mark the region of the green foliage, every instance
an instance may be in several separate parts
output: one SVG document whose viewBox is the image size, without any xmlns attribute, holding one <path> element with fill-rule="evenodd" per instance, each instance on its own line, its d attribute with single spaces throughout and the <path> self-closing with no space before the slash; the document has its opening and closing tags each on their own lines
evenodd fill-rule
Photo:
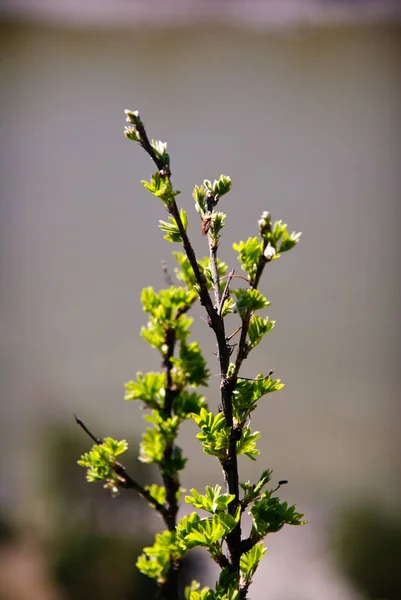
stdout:
<svg viewBox="0 0 401 600">
<path fill-rule="evenodd" d="M 166 342 L 167 332 L 172 330 L 176 339 L 182 341 L 188 337 L 189 333 L 189 328 L 194 320 L 186 316 L 186 313 L 191 307 L 197 297 L 196 291 L 172 287 L 165 290 L 161 290 L 158 294 L 150 287 L 143 289 L 141 297 L 144 311 L 150 314 L 148 325 L 141 329 L 141 335 L 149 344 L 157 349 L 165 356 L 168 349 Z"/>
<path fill-rule="evenodd" d="M 184 340 L 180 346 L 179 357 L 170 359 L 174 368 L 172 372 L 175 385 L 180 389 L 187 385 L 193 387 L 204 386 L 208 386 L 208 379 L 210 375 L 206 362 L 200 350 L 198 342 L 193 342 L 188 345 Z"/>
<path fill-rule="evenodd" d="M 252 581 L 252 578 L 261 560 L 266 553 L 266 549 L 262 543 L 254 546 L 246 553 L 241 556 L 240 565 L 241 583 L 248 588 Z"/>
<path fill-rule="evenodd" d="M 257 456 L 261 453 L 256 448 L 256 440 L 261 437 L 259 431 L 252 432 L 251 427 L 245 427 L 242 431 L 242 435 L 239 441 L 237 441 L 236 447 L 237 455 L 244 454 L 252 460 L 256 460 L 256 456 Z"/>
<path fill-rule="evenodd" d="M 125 138 L 137 142 L 148 154 L 158 168 L 149 181 L 142 181 L 144 187 L 163 202 L 168 212 L 168 219 L 158 223 L 167 241 L 181 244 L 185 252 L 172 252 L 178 264 L 175 274 L 182 286 L 171 285 L 157 293 L 151 286 L 142 290 L 141 301 L 149 322 L 141 328 L 141 336 L 161 354 L 161 372 L 137 373 L 136 380 L 126 383 L 125 400 L 139 400 L 146 410 L 145 420 L 152 424 L 143 434 L 139 450 L 139 461 L 158 466 L 163 485 L 154 484 L 143 487 L 128 477 L 123 466 L 116 462 L 116 456 L 127 449 L 127 444 L 108 438 L 82 457 L 80 464 L 88 468 L 88 480 L 105 480 L 114 493 L 121 487 L 132 487 L 159 512 L 167 529 L 157 534 L 153 546 L 146 547 L 136 563 L 140 571 L 158 583 L 167 600 L 177 600 L 176 574 L 186 553 L 194 547 L 204 547 L 222 571 L 214 589 L 202 588 L 195 580 L 186 590 L 186 600 L 239 600 L 245 598 L 255 572 L 266 551 L 261 540 L 268 534 L 277 531 L 287 524 L 300 526 L 302 515 L 273 495 L 278 490 L 263 491 L 271 478 L 271 470 L 264 470 L 257 483 L 240 482 L 238 476 L 238 457 L 243 454 L 254 461 L 260 453 L 255 444 L 262 434 L 251 429 L 250 416 L 262 397 L 283 387 L 279 379 L 259 375 L 254 379 L 242 379 L 239 373 L 243 362 L 274 326 L 274 321 L 254 314 L 270 305 L 258 288 L 265 266 L 298 243 L 301 234 L 289 233 L 282 221 L 272 222 L 270 214 L 266 210 L 258 221 L 259 237 L 252 237 L 232 245 L 246 277 L 239 276 L 217 257 L 220 236 L 226 223 L 226 213 L 216 211 L 217 204 L 232 188 L 232 180 L 223 174 L 215 181 L 206 180 L 193 190 L 194 206 L 202 221 L 202 232 L 208 239 L 209 257 L 197 259 L 188 236 L 187 213 L 176 205 L 177 192 L 171 182 L 170 160 L 166 143 L 149 139 L 138 112 L 126 111 L 128 125 L 125 131 Z M 181 495 L 180 472 L 187 463 L 177 442 L 180 426 L 191 417 L 200 429 L 197 435 L 206 454 L 216 457 L 222 468 L 227 490 L 222 493 L 221 485 L 207 486 L 203 495 L 193 487 L 184 502 L 210 514 L 202 519 L 195 511 L 177 521 L 178 503 Z M 221 405 L 216 413 L 208 409 L 205 398 L 196 389 L 208 385 L 210 372 L 198 342 L 190 340 L 190 330 L 193 320 L 186 315 L 198 299 L 206 312 L 206 322 L 216 336 L 218 369 L 220 376 Z M 252 517 L 252 529 L 249 538 L 242 538 L 241 517 L 246 509 Z M 229 315 L 238 323 L 231 335 L 227 335 L 225 319 Z M 230 341 L 240 332 L 238 343 Z M 235 286 L 240 278 L 242 287 Z"/>
<path fill-rule="evenodd" d="M 250 350 L 256 347 L 267 333 L 274 327 L 276 321 L 270 321 L 268 316 L 263 319 L 257 315 L 253 314 L 250 320 L 249 326 L 248 330 L 249 342 L 247 346 L 248 350 Z"/>
<path fill-rule="evenodd" d="M 246 318 L 250 316 L 254 311 L 262 309 L 270 305 L 266 298 L 256 289 L 238 289 L 233 291 L 237 299 L 236 306 L 239 314 L 242 318 Z"/>
<path fill-rule="evenodd" d="M 196 512 L 182 518 L 177 525 L 177 536 L 182 548 L 188 550 L 198 546 L 202 546 L 206 547 L 213 558 L 218 559 L 221 554 L 222 543 L 225 538 L 236 526 L 240 517 L 239 510 L 235 516 L 223 512 L 219 513 L 214 513 L 212 517 L 200 518 Z"/>
<path fill-rule="evenodd" d="M 242 270 L 248 274 L 249 280 L 252 284 L 258 269 L 259 263 L 262 259 L 263 255 L 263 242 L 259 241 L 257 237 L 250 238 L 245 242 L 234 243 L 233 248 L 238 254 L 238 259 L 241 265 Z"/>
<path fill-rule="evenodd" d="M 190 288 L 196 286 L 196 279 L 188 257 L 180 252 L 173 252 L 172 254 L 176 259 L 180 268 L 175 268 L 175 273 L 178 280 L 183 282 Z M 206 279 L 208 290 L 212 289 L 213 285 L 213 276 L 210 267 L 210 257 L 206 257 L 198 261 L 198 266 L 203 273 Z M 218 258 L 217 259 L 217 267 L 220 278 L 225 276 L 227 272 L 227 264 Z"/>
<path fill-rule="evenodd" d="M 260 499 L 254 501 L 249 513 L 252 517 L 253 521 L 251 536 L 255 535 L 259 540 L 268 534 L 278 532 L 285 524 L 294 525 L 299 525 L 307 523 L 302 520 L 303 514 L 296 512 L 296 506 L 288 506 L 288 502 L 280 502 L 280 498 L 271 496 L 275 492 L 273 491 L 263 493 Z"/>
<path fill-rule="evenodd" d="M 87 482 L 106 481 L 104 487 L 112 492 L 113 496 L 118 494 L 119 476 L 115 470 L 117 464 L 116 457 L 124 453 L 128 448 L 128 443 L 124 440 L 118 441 L 108 436 L 103 443 L 94 445 L 90 452 L 83 454 L 81 458 L 78 462 L 79 465 L 87 468 Z"/>
<path fill-rule="evenodd" d="M 168 207 L 172 206 L 174 199 L 180 192 L 173 190 L 171 183 L 167 175 L 163 175 L 162 176 L 160 172 L 156 172 L 152 177 L 150 182 L 143 180 L 142 183 L 146 189 L 154 195 L 162 200 L 164 204 Z M 168 240 L 171 241 L 181 241 L 179 240 Z M 181 212 L 185 214 L 185 210 Z M 169 221 L 172 223 L 175 221 Z"/>
<path fill-rule="evenodd" d="M 178 537 L 175 532 L 166 530 L 156 535 L 154 545 L 150 547 L 145 547 L 142 554 L 138 558 L 136 565 L 140 572 L 155 580 L 160 584 L 165 583 L 167 575 L 171 565 L 182 559 L 186 553 L 186 549 L 178 543 Z"/>
<path fill-rule="evenodd" d="M 159 223 L 159 227 L 165 234 L 164 239 L 170 242 L 183 242 L 181 234 L 175 217 L 169 215 L 168 222 L 160 220 Z M 181 221 L 185 230 L 186 230 L 187 226 L 187 216 L 185 211 L 181 208 L 180 215 Z"/>
<path fill-rule="evenodd" d="M 193 198 L 195 202 L 195 209 L 202 217 L 211 212 L 221 197 L 230 191 L 232 186 L 231 178 L 223 175 L 221 175 L 219 179 L 212 182 L 208 180 L 204 181 L 203 185 L 194 187 L 193 194 Z M 224 217 L 226 216 L 222 213 L 218 213 Z M 213 212 L 215 216 L 217 213 Z"/>
<path fill-rule="evenodd" d="M 160 486 L 156 484 L 152 484 L 151 486 L 145 486 L 145 489 L 149 492 L 150 496 L 160 504 L 162 505 L 164 504 L 166 500 L 167 492 L 165 486 Z"/>
<path fill-rule="evenodd" d="M 226 459 L 229 440 L 230 429 L 226 425 L 224 414 L 220 412 L 216 414 L 209 412 L 204 408 L 202 408 L 199 414 L 194 414 L 193 419 L 202 431 L 196 436 L 201 442 L 205 453 L 215 456 L 222 462 Z"/>
<path fill-rule="evenodd" d="M 263 374 L 258 374 L 254 380 L 245 380 L 239 379 L 237 382 L 236 387 L 233 393 L 233 413 L 238 423 L 244 423 L 250 414 L 257 406 L 258 400 L 263 396 L 269 393 L 282 389 L 284 386 L 279 379 L 274 380 L 269 376 L 264 378 Z"/>
<path fill-rule="evenodd" d="M 204 180 L 204 185 L 207 190 L 207 193 L 214 197 L 216 201 L 225 194 L 231 190 L 232 184 L 231 178 L 221 174 L 220 178 L 212 183 L 208 180 Z"/>
<path fill-rule="evenodd" d="M 192 496 L 185 496 L 185 502 L 189 504 L 193 504 L 195 508 L 199 508 L 211 513 L 217 513 L 226 511 L 229 503 L 236 497 L 232 494 L 220 494 L 221 490 L 221 486 L 217 485 L 213 488 L 206 486 L 205 495 L 199 494 L 195 488 L 190 489 Z"/>
<path fill-rule="evenodd" d="M 291 250 L 299 241 L 302 233 L 297 233 L 293 232 L 290 234 L 287 229 L 287 225 L 280 220 L 275 222 L 272 231 L 267 232 L 263 237 L 269 242 L 276 252 L 276 257 L 281 253 Z"/>
<path fill-rule="evenodd" d="M 137 372 L 137 381 L 130 381 L 125 384 L 126 391 L 125 396 L 125 400 L 140 400 L 150 409 L 155 409 L 162 408 L 165 398 L 165 390 L 166 378 L 165 373 L 149 372 L 144 375 L 140 372 Z"/>
<path fill-rule="evenodd" d="M 165 417 L 162 411 L 154 410 L 151 414 L 144 417 L 147 421 L 154 423 L 154 427 L 148 429 L 144 432 L 140 446 L 139 461 L 146 463 L 153 463 L 158 464 L 160 469 L 163 474 L 172 475 L 185 467 L 186 461 L 182 454 L 182 449 L 173 444 L 178 434 L 178 430 L 181 419 L 176 415 L 169 418 Z M 171 447 L 171 452 L 166 451 Z"/>
<path fill-rule="evenodd" d="M 193 413 L 195 414 L 199 414 L 202 408 L 207 406 L 205 397 L 195 392 L 188 392 L 187 390 L 183 390 L 175 397 L 173 405 L 173 410 L 176 415 L 179 416 L 182 420 L 191 418 Z"/>
</svg>

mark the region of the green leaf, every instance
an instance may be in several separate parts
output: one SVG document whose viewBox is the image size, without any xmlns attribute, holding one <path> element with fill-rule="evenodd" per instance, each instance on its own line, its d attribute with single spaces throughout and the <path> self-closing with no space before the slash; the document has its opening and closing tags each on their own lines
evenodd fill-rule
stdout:
<svg viewBox="0 0 401 600">
<path fill-rule="evenodd" d="M 183 242 L 179 228 L 176 221 L 175 217 L 170 215 L 168 218 L 168 222 L 161 220 L 159 222 L 159 227 L 165 234 L 164 239 L 170 242 Z M 187 224 L 188 222 L 186 213 L 184 209 L 180 209 L 180 217 L 185 231 L 187 228 Z"/>
<path fill-rule="evenodd" d="M 154 463 L 159 464 L 163 461 L 163 457 L 166 445 L 166 441 L 160 431 L 155 428 L 149 428 L 142 434 L 142 441 L 140 444 L 139 460 L 144 463 Z"/>
<path fill-rule="evenodd" d="M 174 400 L 173 407 L 174 414 L 178 416 L 182 419 L 187 419 L 192 417 L 192 413 L 199 414 L 202 407 L 207 408 L 206 401 L 205 397 L 194 392 L 189 392 L 183 389 Z"/>
<path fill-rule="evenodd" d="M 213 192 L 215 199 L 217 199 L 221 197 L 230 191 L 232 187 L 232 181 L 229 176 L 221 175 L 219 179 L 214 181 L 212 186 Z"/>
<path fill-rule="evenodd" d="M 264 318 L 264 319 L 255 314 L 253 314 L 250 320 L 248 331 L 249 340 L 248 347 L 248 351 L 256 347 L 267 333 L 274 327 L 276 321 L 269 321 L 269 317 Z"/>
<path fill-rule="evenodd" d="M 276 252 L 276 258 L 281 253 L 288 251 L 294 247 L 299 241 L 302 233 L 291 232 L 293 233 L 289 234 L 286 224 L 280 220 L 275 222 L 273 227 L 265 231 L 263 235 L 264 239 L 273 247 Z"/>
<path fill-rule="evenodd" d="M 231 314 L 234 312 L 235 308 L 235 303 L 231 297 L 225 301 L 223 308 L 222 313 L 221 312 L 223 318 L 229 314 Z"/>
<path fill-rule="evenodd" d="M 200 350 L 198 342 L 193 342 L 189 344 L 182 340 L 178 358 L 172 357 L 171 362 L 174 366 L 175 369 L 173 375 L 175 385 L 179 388 L 184 387 L 185 384 L 193 387 L 203 386 L 207 386 L 210 373 L 207 367 L 207 364 Z"/>
<path fill-rule="evenodd" d="M 196 437 L 202 442 L 203 448 L 205 453 L 216 456 L 221 462 L 226 458 L 230 435 L 230 428 L 226 427 L 225 417 L 223 413 L 219 413 L 215 415 L 204 408 L 203 407 L 198 415 L 193 414 L 192 417 L 199 427 L 200 427 L 201 431 Z"/>
<path fill-rule="evenodd" d="M 170 158 L 167 152 L 167 143 L 162 142 L 160 141 L 156 141 L 152 139 L 151 141 L 151 145 L 155 154 L 157 158 L 163 162 L 164 166 L 169 166 L 170 162 Z"/>
<path fill-rule="evenodd" d="M 205 180 L 203 186 L 207 191 L 209 195 L 214 197 L 216 204 L 219 198 L 230 191 L 232 186 L 232 182 L 230 177 L 223 175 L 221 175 L 219 179 L 214 181 L 213 183 L 209 180 Z"/>
<path fill-rule="evenodd" d="M 78 462 L 80 466 L 87 468 L 87 475 L 86 477 L 88 482 L 105 481 L 104 487 L 111 490 L 112 495 L 117 495 L 120 482 L 119 478 L 115 471 L 116 465 L 116 458 L 128 449 L 128 445 L 126 440 L 116 440 L 108 436 L 102 444 L 95 444 L 89 452 L 83 454 Z"/>
<path fill-rule="evenodd" d="M 207 206 L 206 201 L 207 191 L 204 185 L 199 186 L 199 187 L 195 185 L 192 196 L 195 202 L 195 207 L 197 212 L 202 216 L 207 212 Z"/>
<path fill-rule="evenodd" d="M 201 495 L 195 488 L 190 489 L 192 496 L 186 496 L 184 501 L 188 504 L 193 504 L 195 508 L 199 508 L 211 513 L 217 513 L 226 511 L 228 505 L 236 496 L 232 494 L 220 494 L 222 486 L 216 485 L 214 489 L 209 486 L 206 486 L 205 495 Z"/>
<path fill-rule="evenodd" d="M 182 560 L 185 555 L 185 550 L 178 542 L 177 537 L 175 532 L 168 531 L 156 534 L 154 545 L 143 549 L 143 554 L 139 556 L 136 565 L 139 571 L 149 577 L 156 580 L 160 584 L 165 583 L 171 564 Z"/>
<path fill-rule="evenodd" d="M 254 311 L 262 309 L 266 307 L 270 304 L 266 298 L 262 295 L 260 291 L 256 289 L 249 288 L 247 289 L 237 289 L 233 291 L 237 299 L 237 308 L 241 318 L 245 318 L 252 314 Z"/>
<path fill-rule="evenodd" d="M 173 252 L 173 255 L 176 259 L 179 265 L 178 270 L 176 267 L 175 272 L 177 278 L 191 288 L 196 285 L 196 279 L 188 258 L 181 252 Z M 197 262 L 200 270 L 204 274 L 207 283 L 208 289 L 212 289 L 213 283 L 213 279 L 210 267 L 210 258 L 207 256 Z M 224 277 L 228 271 L 227 264 L 219 259 L 217 259 L 218 272 L 220 277 Z"/>
<path fill-rule="evenodd" d="M 161 175 L 160 172 L 156 172 L 152 177 L 150 182 L 144 181 L 143 179 L 142 183 L 147 190 L 157 197 L 160 198 L 167 207 L 168 208 L 172 205 L 174 201 L 174 197 L 180 193 L 179 191 L 173 189 L 170 181 L 168 175 Z"/>
<path fill-rule="evenodd" d="M 181 287 L 173 286 L 169 288 L 156 293 L 153 288 L 149 287 L 142 290 L 141 298 L 144 310 L 150 314 L 150 318 L 147 326 L 141 329 L 141 334 L 143 338 L 147 340 L 150 345 L 158 349 L 164 356 L 167 350 L 166 341 L 166 332 L 169 330 L 174 330 L 176 340 L 182 342 L 189 334 L 189 329 L 193 320 L 185 314 L 192 306 L 197 297 L 196 290 L 187 290 Z"/>
<path fill-rule="evenodd" d="M 149 493 L 153 499 L 163 506 L 165 502 L 167 494 L 166 489 L 164 486 L 160 486 L 156 484 L 152 484 L 151 486 L 145 486 L 145 488 Z"/>
<path fill-rule="evenodd" d="M 216 212 L 214 210 L 211 216 L 209 234 L 216 245 L 220 237 L 220 233 L 222 229 L 225 225 L 226 214 L 220 212 Z"/>
<path fill-rule="evenodd" d="M 249 551 L 241 556 L 240 563 L 240 572 L 241 578 L 243 582 L 246 586 L 249 586 L 252 580 L 252 578 L 261 560 L 266 552 L 266 548 L 264 548 L 263 543 L 256 545 Z"/>
<path fill-rule="evenodd" d="M 163 407 L 165 399 L 165 395 L 166 377 L 165 373 L 149 372 L 144 375 L 140 372 L 137 372 L 137 381 L 130 381 L 125 384 L 126 391 L 125 396 L 125 400 L 140 400 L 144 402 L 148 408 L 154 409 L 158 409 Z"/>
<path fill-rule="evenodd" d="M 237 453 L 238 455 L 243 454 L 247 455 L 251 460 L 256 460 L 256 456 L 260 455 L 260 451 L 256 449 L 256 440 L 261 437 L 260 433 L 256 431 L 252 433 L 251 429 L 248 427 L 244 427 L 242 431 L 242 435 L 240 439 L 236 444 Z"/>
<path fill-rule="evenodd" d="M 187 550 L 191 549 L 197 546 L 204 546 L 214 555 L 216 551 L 215 544 L 220 543 L 236 526 L 238 522 L 238 516 L 237 518 L 225 513 L 215 514 L 211 517 L 201 519 L 197 513 L 192 513 L 191 515 L 183 517 L 179 522 L 177 526 L 177 536 L 181 546 Z"/>
<path fill-rule="evenodd" d="M 268 469 L 263 472 L 259 479 L 257 484 L 251 484 L 250 481 L 240 483 L 240 486 L 244 492 L 244 496 L 240 503 L 244 508 L 256 499 L 260 497 L 261 492 L 263 488 L 271 479 L 272 471 Z"/>
<path fill-rule="evenodd" d="M 296 506 L 288 506 L 288 502 L 281 502 L 278 497 L 272 497 L 273 491 L 263 493 L 260 500 L 256 500 L 249 513 L 253 519 L 253 529 L 261 538 L 270 533 L 278 532 L 285 524 L 294 525 L 301 525 L 306 523 L 302 520 L 303 514 L 296 512 Z"/>
<path fill-rule="evenodd" d="M 282 238 L 279 251 L 281 253 L 291 250 L 299 241 L 302 234 L 299 232 L 300 233 L 293 232 L 289 235 L 287 230 L 285 234 Z"/>
<path fill-rule="evenodd" d="M 280 379 L 274 380 L 269 376 L 264 378 L 263 374 L 258 374 L 254 380 L 238 379 L 233 394 L 233 413 L 238 423 L 243 423 L 257 406 L 257 401 L 263 396 L 269 393 L 280 390 L 284 387 Z"/>
<path fill-rule="evenodd" d="M 252 282 L 256 274 L 260 260 L 263 258 L 263 242 L 260 242 L 256 236 L 255 238 L 250 238 L 245 242 L 241 241 L 233 244 L 233 248 L 238 254 L 238 259 L 241 265 L 242 270 L 248 274 L 250 282 Z"/>
</svg>

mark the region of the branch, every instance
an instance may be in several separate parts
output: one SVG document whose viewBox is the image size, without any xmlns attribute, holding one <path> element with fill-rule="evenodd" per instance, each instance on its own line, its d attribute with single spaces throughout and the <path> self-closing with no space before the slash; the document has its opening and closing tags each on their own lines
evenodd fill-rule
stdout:
<svg viewBox="0 0 401 600">
<path fill-rule="evenodd" d="M 221 317 L 225 302 L 229 298 L 230 292 L 230 287 L 231 281 L 234 276 L 235 272 L 235 269 L 232 269 L 232 270 L 228 275 L 227 281 L 218 307 L 218 315 Z"/>
<path fill-rule="evenodd" d="M 209 229 L 208 238 L 209 244 L 210 266 L 213 280 L 213 284 L 215 299 L 215 306 L 219 308 L 221 304 L 220 285 L 220 279 L 217 262 L 217 252 L 218 246 L 211 235 Z"/>
<path fill-rule="evenodd" d="M 165 397 L 163 414 L 166 419 L 170 418 L 172 414 L 172 409 L 174 400 L 177 394 L 177 390 L 173 389 L 172 368 L 173 368 L 172 359 L 174 353 L 176 341 L 176 334 L 174 329 L 168 329 L 165 334 L 165 342 L 167 349 L 164 360 L 164 364 L 166 373 L 166 378 Z M 165 522 L 170 531 L 174 531 L 176 526 L 176 518 L 178 511 L 178 505 L 176 496 L 180 485 L 178 477 L 174 478 L 164 473 L 161 468 L 161 473 L 166 491 L 166 499 L 168 506 L 168 518 Z M 169 443 L 165 448 L 163 456 L 163 463 L 167 464 L 173 452 L 173 443 Z"/>
<path fill-rule="evenodd" d="M 242 327 L 240 339 L 238 346 L 238 348 L 234 372 L 232 376 L 233 388 L 235 386 L 243 360 L 247 358 L 248 354 L 246 347 L 246 341 L 250 322 L 251 314 L 242 319 Z M 256 290 L 258 286 L 265 267 L 267 263 L 271 262 L 271 259 L 267 259 L 264 255 L 264 251 L 267 245 L 266 239 L 264 240 L 262 253 L 261 254 L 254 280 L 249 287 Z"/>
<path fill-rule="evenodd" d="M 168 518 L 168 512 L 165 506 L 164 506 L 154 499 L 146 489 L 135 481 L 127 472 L 121 463 L 115 462 L 113 468 L 119 479 L 119 485 L 124 489 L 133 489 L 142 497 L 146 500 L 161 514 L 164 519 Z M 80 419 L 74 414 L 75 421 L 94 442 L 99 445 L 103 444 L 101 438 L 94 436 L 86 426 L 81 419 Z"/>
</svg>

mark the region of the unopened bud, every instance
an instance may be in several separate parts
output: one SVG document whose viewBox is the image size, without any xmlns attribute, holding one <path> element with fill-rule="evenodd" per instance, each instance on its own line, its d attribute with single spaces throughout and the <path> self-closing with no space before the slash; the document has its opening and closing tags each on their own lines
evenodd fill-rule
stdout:
<svg viewBox="0 0 401 600">
<path fill-rule="evenodd" d="M 264 251 L 264 256 L 266 259 L 267 260 L 272 260 L 276 253 L 275 249 L 272 246 L 268 245 L 267 245 Z"/>
<path fill-rule="evenodd" d="M 264 211 L 261 216 L 261 217 L 258 222 L 260 233 L 261 236 L 265 236 L 267 234 L 271 232 L 271 216 L 269 212 L 268 211 Z"/>
<path fill-rule="evenodd" d="M 141 121 L 140 120 L 139 112 L 137 111 L 125 110 L 126 117 L 126 121 L 129 123 L 136 124 Z"/>
</svg>

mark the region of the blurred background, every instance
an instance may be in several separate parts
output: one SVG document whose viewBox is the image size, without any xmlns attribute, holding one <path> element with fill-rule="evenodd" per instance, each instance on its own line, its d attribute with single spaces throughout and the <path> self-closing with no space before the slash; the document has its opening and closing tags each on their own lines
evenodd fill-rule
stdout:
<svg viewBox="0 0 401 600">
<path fill-rule="evenodd" d="M 154 597 L 155 590 L 134 568 L 137 555 L 161 525 L 145 502 L 127 493 L 114 500 L 100 486 L 88 485 L 76 460 L 91 444 L 72 419 L 75 411 L 98 436 L 126 437 L 130 443 L 129 469 L 143 485 L 157 477 L 137 461 L 137 447 L 144 425 L 138 404 L 123 401 L 123 383 L 142 371 L 159 369 L 159 358 L 138 335 L 145 318 L 140 305 L 140 290 L 146 286 L 164 287 L 162 259 L 173 273 L 172 246 L 164 242 L 156 224 L 167 213 L 139 184 L 155 170 L 145 153 L 123 137 L 124 109 L 139 110 L 151 137 L 169 142 L 174 184 L 182 193 L 178 199 L 191 218 L 190 229 L 198 255 L 208 254 L 191 198 L 192 186 L 225 173 L 233 178 L 233 189 L 221 208 L 229 214 L 221 246 L 221 258 L 235 267 L 231 243 L 255 235 L 260 215 L 265 209 L 303 235 L 298 248 L 270 266 L 261 287 L 271 302 L 269 314 L 277 326 L 244 366 L 244 377 L 271 370 L 287 384 L 283 391 L 262 401 L 257 417 L 261 455 L 256 464 L 241 460 L 242 479 L 255 479 L 265 467 L 273 468 L 275 480 L 289 479 L 281 495 L 305 513 L 308 526 L 287 529 L 267 539 L 268 553 L 254 580 L 252 600 L 401 600 L 401 525 L 399 474 L 400 318 L 399 237 L 401 173 L 401 3 L 397 0 L 88 0 L 2 0 L 0 4 L 1 152 L 1 213 L 0 600 L 140 599 Z M 223 484 L 221 472 L 211 457 L 202 454 L 193 424 L 183 425 L 180 441 L 190 461 L 182 479 L 186 488 Z M 185 576 L 213 586 L 217 571 L 202 552 L 186 565 Z M 196 307 L 194 327 L 214 375 L 218 374 L 212 338 Z M 210 407 L 218 407 L 217 379 L 212 377 L 208 397 Z"/>
</svg>

